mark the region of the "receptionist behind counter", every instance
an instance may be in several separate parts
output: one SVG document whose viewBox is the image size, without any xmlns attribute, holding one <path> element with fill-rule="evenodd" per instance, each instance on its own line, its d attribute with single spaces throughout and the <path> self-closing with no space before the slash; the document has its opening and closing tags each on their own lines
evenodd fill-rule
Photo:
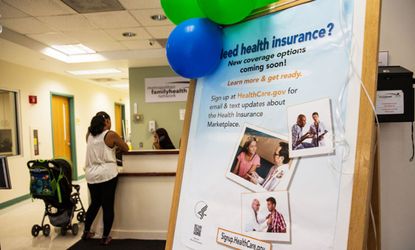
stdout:
<svg viewBox="0 0 415 250">
<path fill-rule="evenodd" d="M 153 149 L 175 149 L 175 147 L 170 138 L 165 128 L 158 128 L 153 134 L 154 138 L 153 145 Z"/>
</svg>

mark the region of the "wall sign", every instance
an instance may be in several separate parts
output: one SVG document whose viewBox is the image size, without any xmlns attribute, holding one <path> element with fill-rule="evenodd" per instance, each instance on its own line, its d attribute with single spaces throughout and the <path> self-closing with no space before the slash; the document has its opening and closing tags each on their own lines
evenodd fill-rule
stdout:
<svg viewBox="0 0 415 250">
<path fill-rule="evenodd" d="M 377 95 L 376 110 L 377 114 L 381 115 L 400 114 L 404 114 L 404 94 L 402 90 L 386 90 L 382 91 L 377 91 Z"/>
<path fill-rule="evenodd" d="M 149 103 L 164 102 L 173 102 L 186 101 L 188 93 L 189 85 L 189 80 L 181 77 L 166 77 L 162 78 L 145 78 L 145 102 Z"/>
</svg>

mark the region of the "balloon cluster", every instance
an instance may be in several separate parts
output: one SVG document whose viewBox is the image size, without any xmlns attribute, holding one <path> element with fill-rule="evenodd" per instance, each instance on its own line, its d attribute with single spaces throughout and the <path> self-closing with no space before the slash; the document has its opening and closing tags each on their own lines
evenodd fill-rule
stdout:
<svg viewBox="0 0 415 250">
<path fill-rule="evenodd" d="M 161 4 L 165 13 L 170 20 L 177 25 L 170 35 L 167 42 L 166 48 L 168 61 L 173 70 L 178 74 L 187 78 L 198 78 L 208 75 L 214 71 L 220 62 L 220 54 L 223 46 L 221 25 L 229 25 L 239 22 L 245 18 L 256 8 L 263 7 L 277 0 L 161 0 Z"/>
</svg>

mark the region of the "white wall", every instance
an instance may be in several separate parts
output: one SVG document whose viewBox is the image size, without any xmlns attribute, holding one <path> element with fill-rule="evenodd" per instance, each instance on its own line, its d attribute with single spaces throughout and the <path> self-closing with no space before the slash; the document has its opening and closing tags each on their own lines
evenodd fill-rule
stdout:
<svg viewBox="0 0 415 250">
<path fill-rule="evenodd" d="M 410 137 L 411 135 L 410 123 L 385 123 L 381 125 L 380 146 L 381 220 L 381 224 L 382 250 L 411 250 L 415 249 L 415 197 L 414 193 L 415 189 L 415 162 L 409 162 L 412 149 Z M 415 0 L 383 0 L 382 12 L 381 31 L 380 50 L 389 51 L 390 65 L 399 65 L 415 72 Z"/>
<path fill-rule="evenodd" d="M 127 110 L 129 106 L 128 101 L 129 100 L 128 93 L 115 90 L 88 83 L 68 77 L 41 71 L 5 62 L 0 60 L 0 88 L 19 91 L 20 97 L 20 116 L 22 147 L 22 156 L 9 157 L 9 167 L 11 178 L 12 190 L 0 190 L 0 203 L 1 203 L 29 193 L 29 174 L 25 163 L 31 159 L 30 131 L 30 127 L 34 127 L 39 129 L 39 146 L 40 154 L 38 158 L 48 159 L 53 157 L 53 153 L 51 123 L 51 108 L 50 99 L 51 92 L 74 96 L 75 124 L 77 164 L 78 176 L 84 175 L 83 167 L 85 160 L 85 153 L 86 147 L 85 140 L 85 136 L 90 120 L 95 113 L 102 110 L 108 112 L 111 117 L 114 117 L 114 103 L 117 102 L 125 104 Z M 28 103 L 28 95 L 37 95 L 38 103 L 34 105 Z M 129 117 L 127 116 L 127 124 L 129 124 Z M 128 109 L 125 114 L 130 114 Z"/>
</svg>

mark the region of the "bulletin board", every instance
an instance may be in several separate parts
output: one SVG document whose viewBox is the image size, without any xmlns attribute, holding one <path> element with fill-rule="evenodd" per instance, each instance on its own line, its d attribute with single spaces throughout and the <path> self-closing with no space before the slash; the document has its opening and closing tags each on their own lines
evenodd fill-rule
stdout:
<svg viewBox="0 0 415 250">
<path fill-rule="evenodd" d="M 376 90 L 380 0 L 327 0 L 305 1 L 283 0 L 256 11 L 244 22 L 224 28 L 224 47 L 218 69 L 211 75 L 192 81 L 190 86 L 172 206 L 166 249 L 364 249 L 367 245 L 375 147 L 374 101 Z"/>
</svg>

